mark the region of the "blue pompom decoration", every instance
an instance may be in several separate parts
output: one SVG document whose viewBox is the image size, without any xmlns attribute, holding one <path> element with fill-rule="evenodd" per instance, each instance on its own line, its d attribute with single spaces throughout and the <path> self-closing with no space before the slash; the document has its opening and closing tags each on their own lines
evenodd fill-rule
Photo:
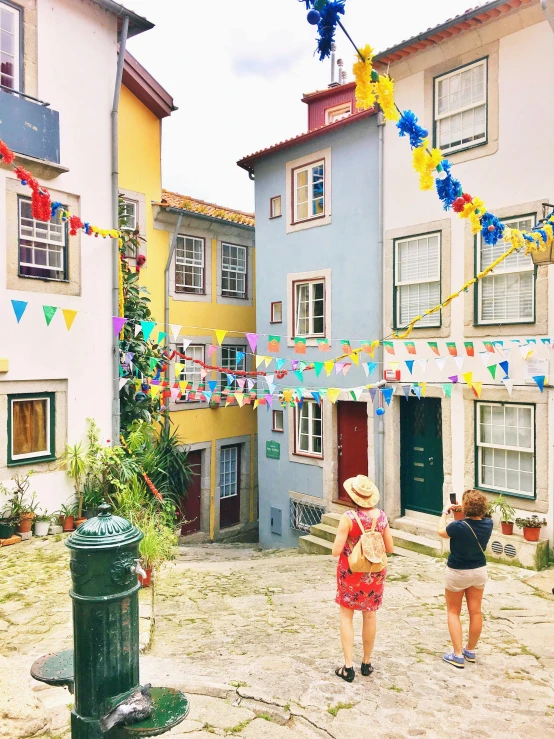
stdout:
<svg viewBox="0 0 554 739">
<path fill-rule="evenodd" d="M 463 189 L 461 183 L 450 174 L 451 163 L 447 160 L 443 160 L 441 164 L 446 176 L 442 178 L 437 177 L 436 182 L 436 188 L 439 199 L 443 202 L 444 211 L 450 210 L 454 201 L 463 194 Z"/>
<path fill-rule="evenodd" d="M 25 180 L 21 180 L 21 184 L 24 186 L 28 185 L 27 184 L 27 181 Z"/>
<path fill-rule="evenodd" d="M 320 12 L 314 9 L 312 9 L 308 12 L 307 19 L 309 24 L 314 25 L 314 26 L 319 24 L 321 17 Z"/>
<path fill-rule="evenodd" d="M 532 232 L 537 233 L 540 235 L 544 242 L 548 242 L 548 237 L 546 231 L 540 228 L 536 228 L 532 230 L 534 231 Z"/>
<path fill-rule="evenodd" d="M 486 244 L 495 245 L 501 240 L 504 232 L 505 226 L 500 222 L 498 218 L 488 211 L 481 217 L 482 231 L 481 231 L 483 240 Z"/>
<path fill-rule="evenodd" d="M 320 15 L 321 17 L 318 26 L 319 37 L 318 42 L 319 59 L 322 61 L 331 55 L 331 47 L 334 41 L 336 28 L 339 16 L 345 14 L 345 0 L 330 0 L 321 10 Z"/>
<path fill-rule="evenodd" d="M 57 211 L 63 207 L 62 203 L 58 201 L 56 201 L 51 203 L 51 218 L 55 218 Z"/>
<path fill-rule="evenodd" d="M 376 410 L 376 414 L 379 416 L 381 416 L 385 414 L 385 409 L 382 407 L 378 407 Z"/>
<path fill-rule="evenodd" d="M 422 146 L 423 142 L 428 136 L 428 131 L 418 124 L 418 119 L 412 111 L 408 110 L 403 112 L 401 118 L 396 124 L 402 137 L 408 135 L 410 139 L 410 144 L 412 148 L 418 148 Z"/>
</svg>

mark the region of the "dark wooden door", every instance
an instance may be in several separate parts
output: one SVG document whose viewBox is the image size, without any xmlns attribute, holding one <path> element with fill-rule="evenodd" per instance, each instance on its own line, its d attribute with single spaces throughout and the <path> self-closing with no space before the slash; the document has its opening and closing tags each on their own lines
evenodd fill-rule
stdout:
<svg viewBox="0 0 554 739">
<path fill-rule="evenodd" d="M 346 479 L 360 475 L 368 475 L 368 427 L 367 404 L 358 402 L 338 402 L 338 480 L 339 484 L 338 493 L 338 500 L 351 503 L 351 499 L 344 489 L 343 484 Z"/>
<path fill-rule="evenodd" d="M 407 509 L 432 514 L 440 514 L 443 506 L 443 484 L 444 480 L 442 442 L 442 408 L 440 399 L 425 398 L 421 399 L 411 398 L 407 402 L 401 401 L 401 492 L 402 512 Z"/>
<path fill-rule="evenodd" d="M 186 523 L 181 524 L 181 534 L 183 536 L 194 533 L 200 530 L 201 498 L 201 451 L 192 451 L 188 453 L 188 461 L 191 468 L 192 476 L 186 496 L 182 501 L 181 510 L 181 514 Z"/>
<path fill-rule="evenodd" d="M 240 482 L 241 478 L 240 469 L 240 446 L 221 447 L 220 458 L 220 478 L 219 482 L 220 498 L 220 528 L 226 528 L 240 523 Z"/>
</svg>

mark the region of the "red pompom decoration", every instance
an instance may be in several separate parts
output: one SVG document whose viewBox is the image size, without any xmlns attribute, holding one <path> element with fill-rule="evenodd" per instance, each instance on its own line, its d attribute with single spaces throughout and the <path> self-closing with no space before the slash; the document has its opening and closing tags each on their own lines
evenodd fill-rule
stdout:
<svg viewBox="0 0 554 739">
<path fill-rule="evenodd" d="M 495 231 L 495 226 L 491 224 L 490 226 L 489 224 L 488 231 L 491 232 Z"/>
<path fill-rule="evenodd" d="M 70 226 L 70 235 L 75 236 L 78 230 L 83 228 L 84 224 L 81 219 L 77 216 L 71 216 L 69 220 Z"/>
<path fill-rule="evenodd" d="M 453 203 L 452 207 L 454 211 L 454 212 L 458 213 L 462 212 L 466 204 L 466 202 L 463 197 L 458 197 Z"/>
<path fill-rule="evenodd" d="M 473 198 L 472 197 L 472 196 L 466 193 L 464 193 L 462 197 L 463 197 L 466 202 L 471 202 Z"/>
<path fill-rule="evenodd" d="M 12 164 L 15 158 L 14 152 L 10 150 L 8 146 L 0 139 L 0 154 L 4 163 L 8 164 Z"/>
</svg>

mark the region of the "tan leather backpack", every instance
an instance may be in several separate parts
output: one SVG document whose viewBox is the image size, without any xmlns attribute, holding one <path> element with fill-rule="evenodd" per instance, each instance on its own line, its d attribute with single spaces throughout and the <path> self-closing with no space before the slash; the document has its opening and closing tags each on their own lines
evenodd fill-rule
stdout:
<svg viewBox="0 0 554 739">
<path fill-rule="evenodd" d="M 381 533 L 375 531 L 378 517 L 374 518 L 370 530 L 366 531 L 357 513 L 354 514 L 362 534 L 359 540 L 348 559 L 349 567 L 352 572 L 379 573 L 387 566 L 387 556 L 383 538 Z"/>
</svg>

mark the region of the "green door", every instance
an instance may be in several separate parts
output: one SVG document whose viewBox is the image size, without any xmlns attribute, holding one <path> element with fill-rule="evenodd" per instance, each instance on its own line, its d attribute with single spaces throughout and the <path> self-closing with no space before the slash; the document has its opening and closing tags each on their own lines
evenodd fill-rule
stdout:
<svg viewBox="0 0 554 739">
<path fill-rule="evenodd" d="M 441 400 L 432 398 L 410 398 L 407 402 L 403 400 L 401 404 L 401 492 L 402 514 L 407 509 L 432 514 L 440 514 L 443 507 L 443 485 L 444 479 L 442 445 L 442 415 Z"/>
</svg>

